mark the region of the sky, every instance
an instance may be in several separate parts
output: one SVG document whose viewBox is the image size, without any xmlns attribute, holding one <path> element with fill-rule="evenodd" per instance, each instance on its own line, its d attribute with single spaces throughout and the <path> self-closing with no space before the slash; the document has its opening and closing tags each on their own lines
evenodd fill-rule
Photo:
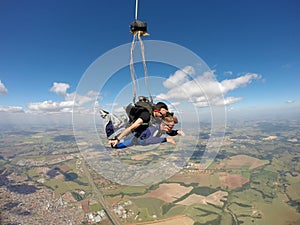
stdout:
<svg viewBox="0 0 300 225">
<path fill-rule="evenodd" d="M 157 76 L 161 78 L 151 80 L 155 100 L 164 99 L 174 107 L 187 102 L 200 109 L 213 105 L 226 106 L 227 112 L 249 112 L 300 111 L 300 28 L 300 2 L 296 0 L 276 0 L 271 2 L 264 0 L 189 0 L 185 1 L 173 0 L 139 0 L 138 19 L 147 22 L 150 36 L 144 37 L 146 58 L 150 49 L 146 42 L 152 40 L 174 43 L 191 51 L 201 58 L 211 72 L 198 72 L 195 65 L 184 64 L 181 68 L 149 62 L 148 67 L 149 76 Z M 129 25 L 135 18 L 135 0 L 92 0 L 86 1 L 72 0 L 47 0 L 43 1 L 33 0 L 20 1 L 14 0 L 0 0 L 0 112 L 5 113 L 0 117 L 3 121 L 7 115 L 17 114 L 21 117 L 27 115 L 62 113 L 70 114 L 75 106 L 78 109 L 88 102 L 94 103 L 96 97 L 103 108 L 118 104 L 118 97 L 130 103 L 132 90 L 129 63 L 122 69 L 105 81 L 103 89 L 77 94 L 78 86 L 95 61 L 112 50 L 124 45 L 129 45 L 132 40 L 132 35 L 129 31 Z M 117 60 L 105 65 L 108 67 L 119 64 Z M 137 72 L 142 71 L 142 66 L 137 64 Z M 194 81 L 201 83 L 201 91 Z M 182 95 L 186 90 L 193 94 Z M 98 76 L 108 76 L 106 73 Z M 153 51 L 159 52 L 160 48 Z"/>
</svg>

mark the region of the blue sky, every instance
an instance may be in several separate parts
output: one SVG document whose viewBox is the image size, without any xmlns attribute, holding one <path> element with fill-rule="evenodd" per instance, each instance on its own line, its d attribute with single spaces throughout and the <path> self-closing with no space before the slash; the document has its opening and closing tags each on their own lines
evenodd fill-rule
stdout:
<svg viewBox="0 0 300 225">
<path fill-rule="evenodd" d="M 138 18 L 147 22 L 150 35 L 143 40 L 159 40 L 176 43 L 196 53 L 214 71 L 217 82 L 226 84 L 225 97 L 232 97 L 234 101 L 226 106 L 233 110 L 256 108 L 288 108 L 292 110 L 299 109 L 300 101 L 300 28 L 300 2 L 296 0 L 263 1 L 253 0 L 239 1 L 212 0 L 208 1 L 196 0 L 181 1 L 175 0 L 140 0 Z M 29 113 L 36 112 L 69 112 L 76 88 L 85 71 L 98 57 L 119 46 L 131 42 L 132 36 L 129 32 L 129 25 L 134 19 L 135 0 L 87 1 L 57 1 L 33 1 L 1 0 L 0 5 L 0 111 Z M 177 71 L 166 67 L 160 74 L 167 79 Z M 159 73 L 153 64 L 149 73 Z M 130 72 L 123 71 L 123 75 L 130 79 Z M 127 80 L 120 83 L 119 89 L 126 84 Z M 237 78 L 241 80 L 237 85 Z"/>
</svg>

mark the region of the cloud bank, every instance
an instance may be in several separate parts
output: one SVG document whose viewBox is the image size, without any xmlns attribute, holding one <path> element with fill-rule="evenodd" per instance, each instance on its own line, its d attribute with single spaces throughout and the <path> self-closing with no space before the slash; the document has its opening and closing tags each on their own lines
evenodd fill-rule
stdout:
<svg viewBox="0 0 300 225">
<path fill-rule="evenodd" d="M 1 106 L 0 108 L 0 112 L 7 112 L 20 113 L 24 113 L 24 111 L 22 107 L 16 106 Z"/>
<path fill-rule="evenodd" d="M 167 91 L 156 96 L 156 100 L 165 100 L 173 103 L 174 104 L 169 106 L 174 109 L 180 104 L 180 100 L 188 101 L 198 107 L 219 106 L 230 105 L 244 99 L 239 96 L 227 96 L 230 92 L 239 88 L 247 86 L 254 80 L 262 78 L 259 74 L 253 73 L 247 73 L 234 79 L 226 79 L 220 82 L 215 79 L 214 71 L 208 71 L 197 76 L 195 69 L 191 66 L 187 66 L 182 69 L 177 71 L 166 79 L 163 84 Z M 26 110 L 18 106 L 12 106 L 0 107 L 0 112 L 6 112 L 19 113 L 23 112 L 30 113 L 52 113 L 70 113 L 75 106 L 77 111 L 84 113 L 91 113 L 91 104 L 95 104 L 95 100 L 99 97 L 97 91 L 89 91 L 85 94 L 71 93 L 67 93 L 70 86 L 68 83 L 54 82 L 49 91 L 54 93 L 64 98 L 60 101 L 47 100 L 40 102 L 34 102 L 28 103 Z M 5 95 L 8 91 L 3 83 L 0 80 L 0 93 Z"/>
<path fill-rule="evenodd" d="M 69 84 L 65 83 L 54 82 L 52 86 L 49 90 L 54 93 L 63 97 L 63 100 L 61 101 L 46 100 L 41 102 L 31 102 L 27 104 L 27 108 L 25 109 L 19 106 L 0 106 L 0 112 L 9 113 L 32 113 L 36 114 L 39 113 L 43 114 L 64 113 L 68 113 L 72 112 L 74 106 L 82 112 L 87 113 L 91 113 L 83 106 L 86 104 L 93 103 L 98 96 L 98 92 L 94 91 L 90 91 L 84 95 L 80 95 L 74 92 L 72 93 L 66 93 L 70 86 Z M 2 94 L 6 94 L 7 90 L 2 82 L 0 80 L 0 91 Z M 76 103 L 74 100 L 76 95 Z"/>
<path fill-rule="evenodd" d="M 210 105 L 220 106 L 223 105 L 229 105 L 240 101 L 244 98 L 241 97 L 227 96 L 229 92 L 241 87 L 247 86 L 249 84 L 254 80 L 261 78 L 261 75 L 254 73 L 247 73 L 239 77 L 232 79 L 227 79 L 220 82 L 216 80 L 214 75 L 214 71 L 208 71 L 192 79 L 190 75 L 196 73 L 191 67 L 186 67 L 182 70 L 178 70 L 166 80 L 163 84 L 169 90 L 165 93 L 161 93 L 157 95 L 157 99 L 172 100 L 187 100 L 192 103 L 196 106 L 201 107 L 206 107 Z"/>
<path fill-rule="evenodd" d="M 29 112 L 44 113 L 59 113 L 72 112 L 73 108 L 74 107 L 81 108 L 81 111 L 87 113 L 87 111 L 84 107 L 85 104 L 93 102 L 97 97 L 98 96 L 98 92 L 92 91 L 90 91 L 84 95 L 80 95 L 74 92 L 72 93 L 67 93 L 67 91 L 70 87 L 70 85 L 66 83 L 60 83 L 54 82 L 52 88 L 51 86 L 50 91 L 62 96 L 63 96 L 64 100 L 62 101 L 57 102 L 50 100 L 45 101 L 41 102 L 36 102 L 27 104 L 27 109 L 28 107 Z M 77 100 L 75 103 L 75 95 Z"/>
<path fill-rule="evenodd" d="M 72 108 L 74 104 L 74 102 L 73 101 L 69 101 L 55 102 L 51 100 L 46 101 L 33 103 L 29 103 L 27 106 L 28 108 L 31 112 L 72 112 Z"/>
</svg>

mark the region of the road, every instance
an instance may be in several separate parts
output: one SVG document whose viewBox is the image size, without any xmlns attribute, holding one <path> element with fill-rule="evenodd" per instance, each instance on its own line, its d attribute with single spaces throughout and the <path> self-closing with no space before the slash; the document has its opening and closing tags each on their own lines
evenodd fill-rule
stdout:
<svg viewBox="0 0 300 225">
<path fill-rule="evenodd" d="M 119 218 L 116 214 L 111 211 L 109 206 L 107 205 L 105 200 L 103 196 L 104 196 L 103 192 L 97 188 L 86 166 L 86 162 L 83 160 L 82 166 L 87 178 L 89 183 L 92 188 L 96 198 L 99 203 L 103 206 L 106 213 L 111 222 L 115 225 L 120 225 L 122 224 Z"/>
</svg>

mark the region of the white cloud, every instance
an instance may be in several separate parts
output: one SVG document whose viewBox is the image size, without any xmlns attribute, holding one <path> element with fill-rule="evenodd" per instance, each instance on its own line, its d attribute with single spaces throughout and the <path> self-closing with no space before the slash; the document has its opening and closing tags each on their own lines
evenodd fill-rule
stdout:
<svg viewBox="0 0 300 225">
<path fill-rule="evenodd" d="M 65 83 L 54 82 L 52 87 L 51 87 L 50 91 L 63 96 L 65 98 L 61 101 L 48 100 L 40 102 L 34 102 L 28 103 L 26 109 L 21 108 L 23 107 L 14 106 L 0 107 L 0 112 L 16 112 L 37 113 L 41 113 L 45 114 L 50 113 L 61 113 L 72 112 L 73 106 L 78 111 L 86 113 L 92 113 L 92 107 L 89 105 L 95 103 L 98 97 L 98 92 L 94 91 L 89 91 L 85 94 L 81 95 L 75 92 L 73 93 L 67 93 L 67 91 L 70 87 L 70 85 Z M 7 93 L 7 90 L 2 82 L 0 81 L 0 93 Z"/>
<path fill-rule="evenodd" d="M 187 82 L 189 81 L 189 77 L 194 74 L 195 74 L 195 72 L 194 68 L 190 66 L 187 66 L 182 69 L 183 70 L 178 70 L 166 80 L 163 84 L 165 87 L 170 89 Z"/>
<path fill-rule="evenodd" d="M 242 86 L 246 86 L 248 84 L 252 82 L 252 80 L 256 79 L 260 79 L 261 77 L 261 76 L 255 73 L 247 73 L 247 74 L 234 79 L 223 80 L 220 84 L 221 84 L 221 89 L 224 94 L 228 93 L 227 92 L 235 89 Z"/>
<path fill-rule="evenodd" d="M 28 112 L 31 113 L 49 113 L 68 112 L 72 112 L 72 109 L 74 105 L 74 94 L 68 94 L 66 90 L 70 88 L 70 84 L 54 82 L 52 87 L 51 87 L 50 91 L 60 95 L 64 96 L 65 100 L 63 101 L 57 102 L 52 100 L 48 100 L 41 102 L 35 102 L 27 104 Z"/>
<path fill-rule="evenodd" d="M 193 80 L 189 80 L 180 71 L 175 71 L 175 74 L 170 76 L 164 83 L 171 83 L 174 85 L 164 86 L 169 89 L 167 93 L 162 93 L 157 95 L 157 99 L 162 99 L 166 100 L 175 99 L 187 100 L 190 102 L 194 103 L 195 106 L 202 107 L 206 107 L 210 105 L 229 105 L 242 100 L 242 97 L 231 97 L 223 98 L 228 92 L 243 86 L 250 84 L 253 80 L 262 78 L 261 76 L 255 73 L 248 73 L 244 75 L 234 79 L 229 79 L 218 82 L 215 78 L 214 71 L 208 71 L 198 76 Z M 178 77 L 179 83 L 174 83 L 175 80 L 174 77 Z"/>
<path fill-rule="evenodd" d="M 54 82 L 52 87 L 51 87 L 50 91 L 55 93 L 58 94 L 65 96 L 67 91 L 68 88 L 69 90 L 70 86 L 71 85 L 64 83 L 60 83 Z"/>
<path fill-rule="evenodd" d="M 67 91 L 70 87 L 70 85 L 65 83 L 54 82 L 52 87 L 51 87 L 50 91 L 63 96 L 65 100 L 61 101 L 58 101 L 48 100 L 41 102 L 34 102 L 27 104 L 28 112 L 29 113 L 56 113 L 61 112 L 63 113 L 68 112 L 72 112 L 74 106 L 74 109 L 76 106 L 77 111 L 86 112 L 91 113 L 92 111 L 89 105 L 85 105 L 95 102 L 98 96 L 98 92 L 94 91 L 88 91 L 85 95 L 81 95 L 75 92 L 71 93 L 67 93 Z"/>
<path fill-rule="evenodd" d="M 0 106 L 0 112 L 4 112 L 19 113 L 24 113 L 24 111 L 22 107 L 16 106 Z"/>
<path fill-rule="evenodd" d="M 0 94 L 7 94 L 8 92 L 7 88 L 5 86 L 0 79 Z"/>
<path fill-rule="evenodd" d="M 232 104 L 240 101 L 244 99 L 241 97 L 227 97 L 223 99 L 223 103 L 222 101 L 218 102 L 219 103 L 215 105 L 230 105 Z"/>
<path fill-rule="evenodd" d="M 172 102 L 168 105 L 171 107 L 176 107 L 180 105 L 180 102 Z"/>
<path fill-rule="evenodd" d="M 55 102 L 51 100 L 48 100 L 48 101 L 32 103 L 30 103 L 27 105 L 28 109 L 32 112 L 72 112 L 72 108 L 74 104 L 74 102 L 73 101 L 69 101 Z"/>
<path fill-rule="evenodd" d="M 197 77 L 193 80 L 187 81 L 184 83 L 175 87 L 171 88 L 170 89 L 166 94 L 160 94 L 156 97 L 159 99 L 187 99 L 192 98 L 205 97 L 205 94 L 215 95 L 220 93 L 220 90 L 219 83 L 215 81 L 213 73 L 213 71 L 209 71 L 204 73 L 203 76 L 199 76 Z"/>
<path fill-rule="evenodd" d="M 68 101 L 77 101 L 73 103 L 76 105 L 74 106 L 82 106 L 87 103 L 93 102 L 97 99 L 98 95 L 98 92 L 94 91 L 90 91 L 85 94 L 86 95 L 81 95 L 75 92 L 68 94 L 65 95 L 65 100 Z"/>
</svg>

